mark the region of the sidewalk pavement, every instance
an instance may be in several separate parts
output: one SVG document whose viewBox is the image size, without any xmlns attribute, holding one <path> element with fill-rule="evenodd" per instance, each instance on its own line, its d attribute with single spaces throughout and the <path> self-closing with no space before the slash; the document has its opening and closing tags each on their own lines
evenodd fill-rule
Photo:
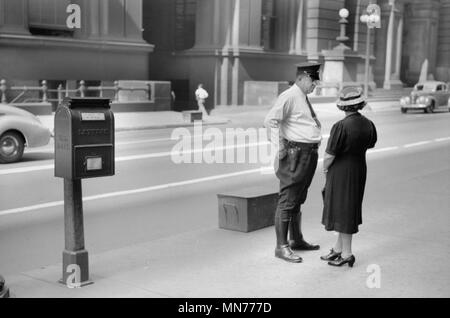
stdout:
<svg viewBox="0 0 450 318">
<path fill-rule="evenodd" d="M 404 266 L 418 262 L 416 253 L 386 254 L 385 245 L 393 246 L 396 251 L 412 244 L 409 239 L 367 231 L 358 242 L 358 258 L 353 268 L 345 267 L 332 268 L 319 259 L 320 255 L 325 255 L 336 239 L 316 224 L 305 222 L 304 227 L 308 229 L 308 237 L 321 245 L 321 251 L 299 252 L 305 261 L 300 264 L 289 263 L 274 257 L 275 235 L 273 226 L 249 233 L 237 232 L 212 228 L 194 231 L 98 254 L 90 254 L 90 277 L 94 284 L 72 289 L 57 282 L 62 274 L 62 264 L 57 264 L 5 277 L 14 298 L 128 298 L 284 298 L 333 297 L 446 297 L 448 292 L 444 279 L 439 280 L 440 273 L 446 273 L 447 265 L 435 250 L 426 250 L 421 256 L 422 263 L 433 262 L 433 270 L 425 269 L 433 279 L 423 281 L 419 265 L 404 271 Z M 369 288 L 366 282 L 370 279 L 374 258 L 383 263 L 383 282 L 380 288 Z"/>
<path fill-rule="evenodd" d="M 326 254 L 326 248 L 332 244 L 330 235 L 316 231 L 310 235 L 316 239 L 329 236 L 321 251 L 302 252 L 304 263 L 296 264 L 286 262 L 274 257 L 274 231 L 272 226 L 255 232 L 245 233 L 216 229 L 200 230 L 90 256 L 90 273 L 94 284 L 79 288 L 71 289 L 57 282 L 62 272 L 62 265 L 58 264 L 7 277 L 7 281 L 13 297 L 22 298 L 68 298 L 101 297 L 194 298 L 203 297 L 210 298 L 251 297 L 264 298 L 347 297 L 372 297 L 401 296 L 401 290 L 408 286 L 398 286 L 399 294 L 389 289 L 370 289 L 365 285 L 369 274 L 365 271 L 368 265 L 364 259 L 370 259 L 364 249 L 358 255 L 362 260 L 357 261 L 354 268 L 332 268 L 318 258 L 321 254 Z M 405 281 L 404 274 L 399 273 L 398 281 Z M 375 242 L 378 235 L 374 235 L 368 242 Z"/>
<path fill-rule="evenodd" d="M 193 126 L 193 123 L 184 122 L 182 112 L 168 111 L 163 111 L 159 112 L 119 112 L 114 114 L 115 120 L 116 131 L 127 131 L 152 129 L 183 127 L 188 127 Z M 219 106 L 212 110 L 210 116 L 203 121 L 203 125 L 218 125 L 230 123 L 238 123 L 250 115 L 258 114 L 263 117 L 269 110 L 271 106 Z M 364 111 L 371 112 L 394 110 L 399 110 L 400 106 L 398 101 L 384 101 L 380 102 L 369 102 Z M 318 113 L 333 114 L 340 114 L 341 112 L 336 107 L 335 103 L 321 103 L 314 105 Z M 38 116 L 42 123 L 52 131 L 54 124 L 54 115 L 48 115 Z"/>
</svg>

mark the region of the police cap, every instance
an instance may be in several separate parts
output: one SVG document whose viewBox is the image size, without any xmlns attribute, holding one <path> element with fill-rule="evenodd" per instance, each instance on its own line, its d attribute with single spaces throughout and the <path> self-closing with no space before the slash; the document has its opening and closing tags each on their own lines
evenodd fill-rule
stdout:
<svg viewBox="0 0 450 318">
<path fill-rule="evenodd" d="M 297 69 L 297 76 L 304 73 L 304 74 L 308 74 L 313 80 L 320 80 L 320 77 L 319 72 L 321 64 L 317 63 L 305 62 L 306 63 L 301 63 L 296 65 Z"/>
</svg>

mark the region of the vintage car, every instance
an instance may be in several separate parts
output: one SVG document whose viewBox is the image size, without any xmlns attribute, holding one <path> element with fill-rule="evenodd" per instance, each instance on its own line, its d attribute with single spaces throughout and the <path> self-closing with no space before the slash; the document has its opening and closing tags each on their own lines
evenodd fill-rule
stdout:
<svg viewBox="0 0 450 318">
<path fill-rule="evenodd" d="M 404 113 L 411 109 L 416 109 L 424 110 L 424 112 L 429 113 L 439 109 L 444 110 L 450 111 L 450 90 L 449 85 L 443 82 L 437 81 L 425 81 L 427 82 L 422 82 L 415 85 L 413 90 L 409 96 L 405 96 L 400 99 L 401 107 L 401 112 Z"/>
<path fill-rule="evenodd" d="M 0 104 L 0 163 L 10 163 L 19 161 L 22 158 L 25 146 L 30 147 L 36 147 L 43 146 L 48 144 L 51 136 L 50 130 L 44 126 L 42 124 L 36 116 L 29 112 L 15 107 L 4 104 Z"/>
</svg>

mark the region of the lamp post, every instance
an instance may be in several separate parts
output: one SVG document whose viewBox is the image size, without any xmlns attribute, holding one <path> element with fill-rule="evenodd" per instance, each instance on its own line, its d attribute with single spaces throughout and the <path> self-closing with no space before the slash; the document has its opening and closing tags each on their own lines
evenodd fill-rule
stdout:
<svg viewBox="0 0 450 318">
<path fill-rule="evenodd" d="M 348 24 L 348 20 L 347 19 L 349 15 L 349 11 L 345 8 L 343 8 L 339 11 L 340 21 L 339 19 L 340 29 L 340 34 L 336 39 L 339 43 L 340 44 L 333 49 L 339 49 L 343 51 L 351 48 L 344 44 L 344 42 L 348 41 L 349 39 L 346 35 L 346 25 Z"/>
<path fill-rule="evenodd" d="M 367 8 L 367 14 L 361 15 L 360 20 L 362 23 L 366 23 L 367 27 L 366 48 L 365 66 L 365 70 L 364 91 L 366 100 L 368 96 L 369 78 L 370 54 L 370 43 L 371 29 L 376 28 L 381 28 L 380 19 L 380 14 L 381 10 L 379 6 L 375 4 L 369 4 Z"/>
</svg>

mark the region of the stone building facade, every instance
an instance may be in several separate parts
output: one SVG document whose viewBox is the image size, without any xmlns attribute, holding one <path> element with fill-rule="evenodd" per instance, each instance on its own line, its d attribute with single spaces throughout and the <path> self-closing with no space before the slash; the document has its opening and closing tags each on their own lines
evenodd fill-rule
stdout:
<svg viewBox="0 0 450 318">
<path fill-rule="evenodd" d="M 36 86 L 40 80 L 47 80 L 50 88 L 55 88 L 55 83 L 64 82 L 73 87 L 80 80 L 100 82 L 124 79 L 148 79 L 150 53 L 153 51 L 154 46 L 143 40 L 142 33 L 142 0 L 0 0 L 0 79 L 6 79 L 9 85 L 25 85 Z M 81 28 L 70 29 L 66 22 L 70 14 L 66 8 L 71 4 L 78 4 L 81 9 Z"/>
<path fill-rule="evenodd" d="M 183 97 L 189 93 L 191 97 L 197 83 L 202 82 L 212 94 L 209 105 L 231 105 L 242 104 L 244 99 L 244 82 L 249 81 L 288 81 L 294 78 L 294 64 L 305 61 L 318 61 L 324 63 L 328 61 L 341 61 L 344 66 L 339 76 L 342 82 L 363 83 L 365 74 L 365 66 L 367 27 L 359 18 L 370 3 L 378 4 L 381 10 L 381 28 L 372 32 L 370 48 L 370 75 L 371 87 L 391 89 L 413 85 L 417 82 L 424 60 L 428 60 L 428 72 L 436 79 L 450 82 L 450 0 L 246 0 L 151 0 L 144 3 L 144 38 L 156 46 L 150 62 L 150 75 L 155 78 L 170 80 Z M 348 48 L 344 52 L 336 53 L 340 28 L 338 11 L 346 7 L 350 13 L 347 19 L 346 34 L 349 39 L 344 43 Z"/>
<path fill-rule="evenodd" d="M 436 79 L 450 82 L 450 0 L 45 0 L 0 0 L 0 77 L 23 83 L 45 79 L 51 81 L 109 81 L 125 79 L 144 80 L 170 80 L 178 102 L 182 104 L 193 103 L 193 93 L 198 83 L 203 83 L 210 94 L 209 106 L 242 104 L 244 100 L 244 86 L 247 81 L 288 81 L 294 78 L 294 64 L 305 61 L 316 61 L 328 64 L 327 80 L 362 84 L 365 74 L 364 64 L 366 53 L 367 26 L 358 19 L 371 2 L 381 7 L 381 28 L 373 30 L 370 43 L 370 87 L 393 89 L 404 85 L 411 86 L 417 82 L 424 61 L 428 60 L 428 72 Z M 72 3 L 80 5 L 82 12 L 82 29 L 69 30 L 65 24 L 67 15 L 66 6 Z M 346 28 L 345 50 L 339 50 L 338 38 L 340 30 L 338 10 L 345 7 L 349 12 Z M 341 65 L 338 73 L 334 67 Z"/>
</svg>

